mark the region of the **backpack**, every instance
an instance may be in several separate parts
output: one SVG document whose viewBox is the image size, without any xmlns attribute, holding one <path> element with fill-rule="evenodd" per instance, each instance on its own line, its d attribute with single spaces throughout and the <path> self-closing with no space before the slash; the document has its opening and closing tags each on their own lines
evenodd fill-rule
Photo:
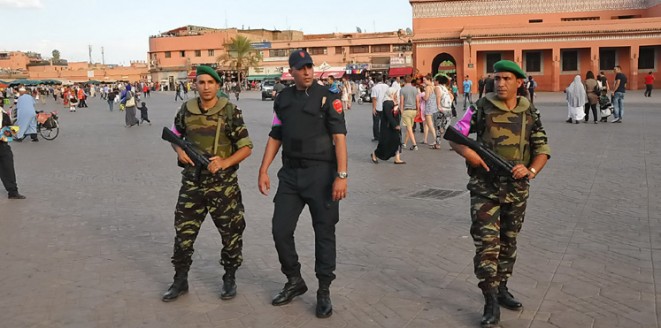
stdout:
<svg viewBox="0 0 661 328">
<path fill-rule="evenodd" d="M 442 88 L 441 91 L 442 94 L 440 103 L 442 108 L 451 108 L 452 104 L 452 98 L 449 93 L 449 91 L 445 91 L 445 93 Z"/>
</svg>

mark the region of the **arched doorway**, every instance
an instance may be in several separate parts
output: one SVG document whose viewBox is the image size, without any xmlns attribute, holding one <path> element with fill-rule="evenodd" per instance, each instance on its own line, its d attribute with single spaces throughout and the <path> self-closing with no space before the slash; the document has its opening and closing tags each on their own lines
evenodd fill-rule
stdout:
<svg viewBox="0 0 661 328">
<path fill-rule="evenodd" d="M 431 73 L 432 71 L 432 76 L 436 76 L 439 72 L 447 75 L 452 76 L 456 74 L 456 61 L 453 56 L 447 53 L 442 53 L 433 58 L 432 65 Z"/>
</svg>

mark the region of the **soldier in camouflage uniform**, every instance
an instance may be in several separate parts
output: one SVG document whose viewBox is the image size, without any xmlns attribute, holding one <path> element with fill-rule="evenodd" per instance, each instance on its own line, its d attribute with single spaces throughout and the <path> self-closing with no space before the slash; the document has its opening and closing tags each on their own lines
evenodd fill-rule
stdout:
<svg viewBox="0 0 661 328">
<path fill-rule="evenodd" d="M 526 208 L 530 181 L 541 171 L 550 156 L 550 149 L 547 142 L 547 137 L 541 123 L 539 111 L 524 97 L 518 97 L 516 92 L 527 76 L 514 62 L 503 60 L 494 64 L 496 91 L 488 93 L 476 103 L 477 109 L 472 118 L 470 132 L 475 132 L 480 143 L 515 165 L 512 172 L 496 172 L 490 169 L 482 158 L 468 147 L 452 143 L 453 149 L 468 160 L 470 180 L 467 186 L 471 197 L 471 215 L 472 223 L 470 231 L 476 248 L 474 260 L 474 270 L 485 298 L 484 314 L 481 321 L 482 327 L 497 327 L 500 317 L 499 304 L 509 309 L 520 310 L 522 306 L 507 289 L 507 281 L 511 275 L 516 257 L 516 238 L 522 226 Z"/>
<path fill-rule="evenodd" d="M 243 120 L 241 111 L 226 98 L 217 96 L 220 86 L 220 78 L 214 70 L 205 66 L 198 66 L 196 81 L 199 97 L 185 102 L 175 117 L 172 131 L 189 141 L 199 150 L 210 155 L 210 163 L 197 177 L 195 164 L 180 147 L 173 146 L 178 155 L 179 162 L 184 165 L 182 183 L 176 208 L 174 225 L 176 233 L 172 260 L 175 270 L 174 282 L 163 296 L 162 301 L 171 301 L 188 291 L 187 275 L 192 261 L 193 245 L 205 217 L 209 213 L 221 236 L 223 245 L 220 262 L 225 270 L 221 295 L 221 299 L 232 299 L 236 294 L 235 272 L 242 262 L 242 234 L 245 228 L 244 211 L 237 175 L 238 164 L 250 155 L 253 147 Z"/>
</svg>

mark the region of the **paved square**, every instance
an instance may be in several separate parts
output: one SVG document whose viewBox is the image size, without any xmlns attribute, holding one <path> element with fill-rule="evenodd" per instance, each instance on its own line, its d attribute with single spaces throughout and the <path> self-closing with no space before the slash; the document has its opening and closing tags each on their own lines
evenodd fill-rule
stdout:
<svg viewBox="0 0 661 328">
<path fill-rule="evenodd" d="M 272 118 L 271 101 L 261 101 L 257 92 L 244 92 L 239 103 L 256 146 L 251 157 L 241 165 L 239 176 L 246 208 L 247 227 L 244 237 L 244 263 L 237 274 L 239 295 L 232 301 L 219 300 L 222 270 L 218 263 L 221 241 L 212 223 L 206 221 L 198 238 L 190 278 L 190 293 L 169 304 L 159 300 L 174 275 L 169 260 L 173 245 L 173 213 L 180 181 L 175 153 L 160 138 L 161 126 L 169 126 L 181 102 L 174 104 L 172 93 L 158 93 L 147 99 L 153 126 L 124 128 L 124 112 L 109 112 L 106 103 L 97 98 L 90 101 L 90 107 L 71 114 L 52 102 L 41 108 L 60 111 L 61 135 L 53 141 L 13 143 L 19 188 L 27 200 L 10 201 L 0 196 L 0 291 L 0 327 L 479 327 L 483 301 L 472 271 L 473 244 L 469 235 L 468 193 L 442 200 L 424 199 L 411 195 L 430 188 L 464 191 L 467 178 L 463 161 L 444 144 L 441 151 L 425 149 L 404 152 L 405 167 L 389 162 L 372 165 L 368 155 L 377 144 L 371 142 L 370 105 L 356 105 L 347 113 L 349 149 L 349 196 L 341 205 L 341 219 L 337 227 L 338 245 L 337 279 L 331 289 L 335 312 L 329 320 L 315 319 L 314 244 L 309 214 L 304 211 L 296 235 L 304 276 L 312 290 L 283 308 L 270 306 L 270 299 L 284 283 L 271 236 L 272 195 L 264 198 L 256 188 L 257 173 Z M 641 90 L 626 94 L 624 124 L 567 124 L 564 94 L 540 93 L 537 102 L 554 153 L 546 168 L 533 183 L 526 221 L 519 239 L 519 258 L 509 287 L 523 301 L 525 310 L 519 313 L 502 309 L 502 327 L 566 328 L 659 327 L 657 278 L 661 278 L 661 195 L 661 114 L 658 97 L 643 98 Z M 274 186 L 279 162 L 275 162 L 270 172 Z"/>
</svg>

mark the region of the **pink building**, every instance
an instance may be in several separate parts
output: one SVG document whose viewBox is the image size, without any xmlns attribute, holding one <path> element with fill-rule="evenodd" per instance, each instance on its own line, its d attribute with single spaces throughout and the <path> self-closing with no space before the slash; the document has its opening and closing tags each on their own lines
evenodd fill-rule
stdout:
<svg viewBox="0 0 661 328">
<path fill-rule="evenodd" d="M 613 67 L 619 64 L 629 79 L 628 89 L 642 89 L 644 76 L 651 72 L 656 73 L 661 65 L 661 0 L 560 0 L 552 1 L 472 0 L 457 1 L 441 0 L 410 0 L 413 9 L 414 51 L 415 67 L 423 74 L 430 73 L 435 74 L 441 70 L 455 70 L 458 77 L 469 75 L 473 81 L 492 73 L 494 62 L 503 59 L 515 61 L 538 82 L 538 90 L 555 91 L 563 90 L 577 74 L 584 78 L 588 70 L 596 75 L 603 71 L 612 83 L 614 77 Z M 661 87 L 661 78 L 657 78 L 656 87 Z"/>
</svg>

